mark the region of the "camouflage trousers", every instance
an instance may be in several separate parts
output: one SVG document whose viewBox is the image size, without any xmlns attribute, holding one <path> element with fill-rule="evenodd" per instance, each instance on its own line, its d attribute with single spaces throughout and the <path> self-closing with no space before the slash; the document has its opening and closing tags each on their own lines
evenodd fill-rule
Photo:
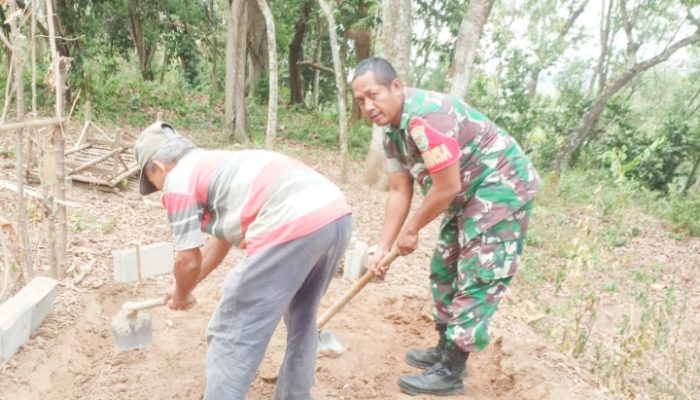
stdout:
<svg viewBox="0 0 700 400">
<path fill-rule="evenodd" d="M 488 329 L 489 320 L 493 316 L 517 269 L 524 246 L 525 235 L 532 208 L 532 201 L 523 207 L 474 238 L 469 240 L 464 233 L 465 222 L 461 215 L 449 217 L 442 221 L 439 239 L 431 261 L 431 288 L 434 304 L 433 314 L 436 322 L 447 325 L 446 337 L 464 351 L 471 352 L 481 351 L 487 346 L 490 340 Z"/>
</svg>

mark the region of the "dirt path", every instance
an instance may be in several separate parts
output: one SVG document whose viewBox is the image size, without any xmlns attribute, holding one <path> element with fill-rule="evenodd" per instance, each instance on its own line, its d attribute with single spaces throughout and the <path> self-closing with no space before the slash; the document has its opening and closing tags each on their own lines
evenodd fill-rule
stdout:
<svg viewBox="0 0 700 400">
<path fill-rule="evenodd" d="M 84 205 L 70 215 L 74 232 L 69 248 L 71 264 L 76 268 L 91 259 L 96 259 L 94 271 L 76 287 L 64 280 L 52 314 L 39 331 L 9 363 L 0 366 L 0 400 L 127 399 L 201 399 L 204 385 L 205 328 L 219 297 L 220 283 L 242 255 L 233 251 L 225 263 L 194 291 L 199 303 L 189 312 L 175 312 L 165 309 L 153 309 L 154 343 L 141 351 L 116 352 L 110 335 L 109 322 L 124 301 L 159 296 L 171 283 L 169 276 L 151 279 L 139 286 L 114 283 L 111 278 L 111 250 L 128 247 L 133 240 L 148 243 L 169 239 L 169 230 L 164 213 L 154 198 L 142 201 L 132 183 L 129 191 L 119 195 L 107 194 L 82 187 L 75 188 L 71 197 Z M 399 374 L 416 372 L 402 360 L 407 347 L 432 345 L 434 341 L 426 269 L 435 229 L 432 225 L 422 236 L 422 245 L 413 256 L 397 260 L 385 282 L 371 284 L 326 326 L 344 345 L 346 352 L 335 358 L 319 357 L 314 395 L 316 399 L 421 399 L 400 394 L 396 384 Z M 516 302 L 506 298 L 493 324 L 493 345 L 469 361 L 467 394 L 454 399 L 578 399 L 607 398 L 591 384 L 592 379 L 550 346 L 527 325 L 514 316 L 524 312 Z M 369 190 L 360 183 L 360 174 L 356 170 L 349 184 L 343 185 L 354 212 L 355 233 L 362 240 L 374 242 L 379 232 L 385 193 Z M 274 336 L 249 395 L 250 399 L 271 399 L 274 389 L 274 377 L 284 350 L 284 333 L 282 325 Z M 335 179 L 332 154 L 321 160 L 308 157 L 302 147 L 290 151 Z M 350 282 L 336 278 L 322 303 L 323 310 L 349 288 Z"/>
</svg>

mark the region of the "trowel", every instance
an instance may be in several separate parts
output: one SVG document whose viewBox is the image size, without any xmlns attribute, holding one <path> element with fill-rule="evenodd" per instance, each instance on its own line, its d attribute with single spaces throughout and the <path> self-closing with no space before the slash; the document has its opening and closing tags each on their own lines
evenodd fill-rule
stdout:
<svg viewBox="0 0 700 400">
<path fill-rule="evenodd" d="M 142 348 L 152 342 L 152 327 L 150 314 L 141 311 L 152 308 L 162 306 L 166 304 L 164 297 L 137 302 L 128 302 L 124 303 L 121 310 L 113 318 L 111 324 L 111 328 L 116 347 L 122 350 L 126 350 Z M 194 297 L 190 295 L 188 298 L 189 303 L 193 304 L 196 302 Z"/>
<path fill-rule="evenodd" d="M 318 353 L 333 354 L 339 354 L 343 352 L 343 346 L 330 332 L 321 330 L 326 323 L 335 315 L 369 283 L 374 277 L 373 272 L 368 270 L 359 280 L 357 280 L 347 292 L 327 310 L 321 316 L 317 321 L 317 327 L 319 331 L 318 349 Z M 398 249 L 394 248 L 391 252 L 384 257 L 379 263 L 379 265 L 389 265 L 399 257 Z"/>
</svg>

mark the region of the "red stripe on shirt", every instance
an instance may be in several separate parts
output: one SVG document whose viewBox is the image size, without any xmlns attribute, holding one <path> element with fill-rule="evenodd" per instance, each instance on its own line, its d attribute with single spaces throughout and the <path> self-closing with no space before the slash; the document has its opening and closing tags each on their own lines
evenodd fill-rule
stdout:
<svg viewBox="0 0 700 400">
<path fill-rule="evenodd" d="M 197 203 L 196 199 L 189 194 L 168 192 L 163 194 L 161 201 L 165 209 L 171 214 L 181 211 L 196 205 Z"/>
<path fill-rule="evenodd" d="M 240 248 L 245 248 L 245 236 L 248 227 L 256 218 L 260 210 L 268 197 L 268 191 L 272 182 L 282 174 L 294 170 L 310 168 L 299 161 L 287 158 L 283 158 L 269 163 L 258 173 L 253 182 L 250 194 L 243 207 L 241 213 L 241 229 L 244 240 Z"/>
<path fill-rule="evenodd" d="M 223 162 L 231 157 L 231 153 L 222 151 L 210 151 L 196 163 L 192 171 L 190 185 L 191 192 L 195 194 L 197 201 L 204 204 L 208 202 L 208 198 L 209 186 L 212 179 L 214 170 Z"/>
<path fill-rule="evenodd" d="M 317 230 L 343 216 L 351 213 L 350 208 L 343 196 L 333 202 L 321 208 L 277 228 L 245 241 L 242 247 L 246 249 L 247 256 L 250 256 L 274 245 L 285 243 L 311 233 Z"/>
</svg>

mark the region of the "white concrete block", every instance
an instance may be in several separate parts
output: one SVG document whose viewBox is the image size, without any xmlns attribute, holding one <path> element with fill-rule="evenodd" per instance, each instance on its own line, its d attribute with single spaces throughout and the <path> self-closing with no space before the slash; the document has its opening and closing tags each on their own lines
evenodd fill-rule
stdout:
<svg viewBox="0 0 700 400">
<path fill-rule="evenodd" d="M 172 272 L 174 263 L 174 251 L 171 243 L 160 242 L 144 246 L 140 246 L 141 279 L 164 274 L 168 274 Z M 136 247 L 128 249 L 115 251 L 113 253 L 114 271 L 114 279 L 119 282 L 131 282 L 139 280 L 139 275 L 137 266 Z"/>
<path fill-rule="evenodd" d="M 22 297 L 14 296 L 0 305 L 0 359 L 7 362 L 25 342 L 29 339 L 32 317 L 32 312 L 34 305 L 28 298 Z"/>
<path fill-rule="evenodd" d="M 31 326 L 30 334 L 35 332 L 50 312 L 55 298 L 58 281 L 47 277 L 36 277 L 31 281 L 14 296 L 19 297 L 23 297 L 29 300 L 34 306 L 32 313 Z"/>
<path fill-rule="evenodd" d="M 365 272 L 368 259 L 368 244 L 360 240 L 352 239 L 351 242 L 346 251 L 344 257 L 343 278 L 351 280 L 358 280 Z"/>
</svg>

